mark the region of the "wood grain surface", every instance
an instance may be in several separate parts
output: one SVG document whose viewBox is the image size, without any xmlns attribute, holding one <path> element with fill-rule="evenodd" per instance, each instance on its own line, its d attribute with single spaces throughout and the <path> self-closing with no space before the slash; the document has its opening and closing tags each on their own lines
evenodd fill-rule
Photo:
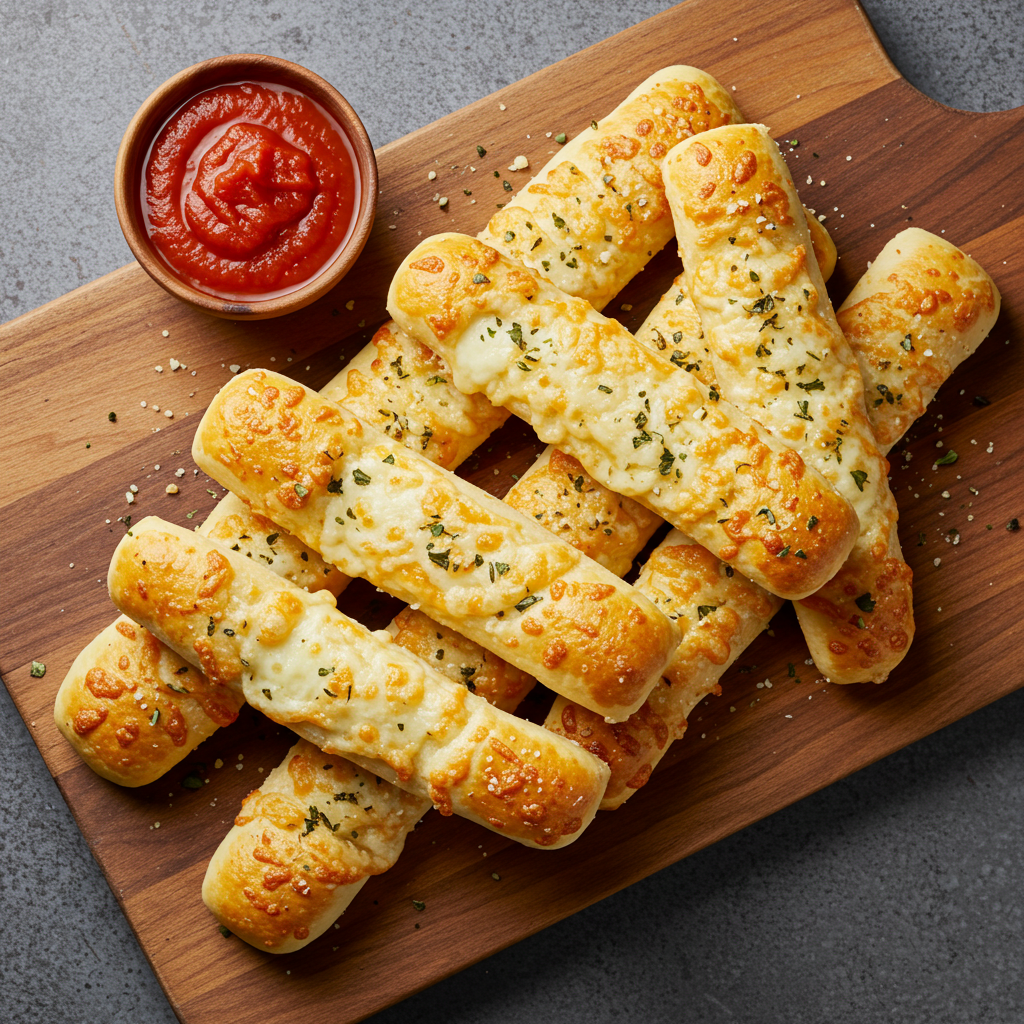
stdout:
<svg viewBox="0 0 1024 1024">
<path fill-rule="evenodd" d="M 1024 430 L 1018 410 L 1024 388 L 1024 281 L 1019 254 L 1024 233 L 1024 110 L 979 115 L 946 109 L 902 81 L 853 1 L 766 4 L 753 0 L 693 0 L 378 150 L 382 194 L 373 235 L 355 271 L 328 297 L 290 318 L 252 323 L 214 320 L 169 299 L 134 263 L 2 327 L 5 426 L 0 529 L 3 538 L 0 672 L 182 1022 L 283 1022 L 321 1014 L 341 1022 L 360 1019 L 970 713 L 1022 685 L 1024 534 L 1006 529 L 1024 510 Z M 384 316 L 384 297 L 396 264 L 422 237 L 439 230 L 478 231 L 505 195 L 495 168 L 518 189 L 526 179 L 505 170 L 519 152 L 538 168 L 556 147 L 546 133 L 577 132 L 610 109 L 649 73 L 674 62 L 698 65 L 732 88 L 744 114 L 801 143 L 788 158 L 805 203 L 823 213 L 842 257 L 829 288 L 836 305 L 886 241 L 909 223 L 947 236 L 989 270 L 1003 294 L 1003 313 L 988 341 L 955 375 L 891 459 L 904 551 L 915 573 L 916 640 L 906 660 L 884 687 L 827 687 L 815 672 L 788 607 L 723 680 L 724 696 L 702 704 L 646 788 L 619 811 L 602 815 L 576 844 L 556 853 L 527 850 L 463 821 L 428 814 L 394 870 L 369 882 L 339 925 L 301 953 L 274 958 L 221 935 L 199 899 L 204 868 L 245 796 L 283 756 L 291 735 L 248 709 L 163 780 L 141 790 L 125 791 L 93 775 L 62 740 L 51 721 L 54 695 L 75 654 L 115 615 L 104 588 L 107 563 L 129 513 L 197 526 L 223 492 L 195 470 L 188 453 L 197 418 L 235 365 L 277 368 L 318 389 L 365 343 Z M 475 482 L 501 495 L 541 448 L 529 428 L 513 421 L 463 471 Z M 664 252 L 608 311 L 635 330 L 676 271 L 675 252 Z M 384 623 L 395 605 L 365 584 L 354 584 L 341 607 L 374 625 Z M 181 787 L 182 778 L 199 765 L 210 784 L 195 794 Z M 956 465 L 932 469 L 938 441 L 960 453 Z M 46 662 L 45 678 L 30 677 L 31 661 Z M 140 488 L 133 507 L 124 499 L 130 483 Z M 443 212 L 434 194 L 451 198 Z M 171 356 L 187 365 L 172 373 Z"/>
</svg>

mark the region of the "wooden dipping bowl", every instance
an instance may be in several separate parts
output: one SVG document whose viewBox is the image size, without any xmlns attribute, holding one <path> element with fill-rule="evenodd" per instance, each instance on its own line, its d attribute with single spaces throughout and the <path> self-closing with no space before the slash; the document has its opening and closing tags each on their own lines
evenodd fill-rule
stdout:
<svg viewBox="0 0 1024 1024">
<path fill-rule="evenodd" d="M 378 190 L 376 161 L 370 138 L 354 109 L 336 89 L 311 71 L 283 59 L 257 54 L 239 54 L 219 57 L 191 66 L 166 81 L 147 98 L 130 122 L 120 145 L 115 168 L 115 202 L 119 222 L 132 253 L 145 271 L 169 293 L 197 309 L 219 317 L 236 320 L 258 320 L 280 316 L 301 309 L 332 290 L 350 270 L 368 240 L 374 220 Z M 337 121 L 351 144 L 359 177 L 353 227 L 343 248 L 313 278 L 290 292 L 272 294 L 264 298 L 224 298 L 195 288 L 179 277 L 156 251 L 146 229 L 142 207 L 141 184 L 152 142 L 171 116 L 188 100 L 216 86 L 245 81 L 266 82 L 293 89 L 319 104 Z"/>
</svg>

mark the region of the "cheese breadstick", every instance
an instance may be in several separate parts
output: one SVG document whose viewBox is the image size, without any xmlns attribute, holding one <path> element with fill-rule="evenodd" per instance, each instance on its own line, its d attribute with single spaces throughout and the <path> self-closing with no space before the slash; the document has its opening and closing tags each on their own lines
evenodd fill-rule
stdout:
<svg viewBox="0 0 1024 1024">
<path fill-rule="evenodd" d="M 990 276 L 971 258 L 943 238 L 917 228 L 907 228 L 887 243 L 837 311 L 837 320 L 856 355 L 864 379 L 867 412 L 879 446 L 886 452 L 922 413 L 939 388 L 963 359 L 975 351 L 995 324 L 1000 311 L 1000 294 Z"/>
<path fill-rule="evenodd" d="M 684 273 L 681 272 L 650 313 L 635 335 L 636 339 L 649 350 L 662 355 L 675 365 L 679 366 L 694 374 L 709 388 L 716 388 L 713 363 L 704 338 L 700 317 L 688 293 Z M 834 243 L 821 223 L 804 207 L 814 255 L 825 281 L 830 279 L 837 261 L 837 251 Z"/>
<path fill-rule="evenodd" d="M 573 841 L 594 815 L 607 781 L 607 767 L 544 729 L 501 712 L 393 643 L 388 634 L 373 634 L 337 610 L 328 598 L 300 590 L 258 565 L 193 534 L 151 517 L 134 526 L 115 550 L 107 581 L 117 607 L 203 671 L 212 683 L 242 691 L 247 701 L 273 720 L 296 731 L 326 753 L 340 755 L 422 799 L 430 799 L 444 814 L 457 813 L 526 845 L 553 849 Z"/>
<path fill-rule="evenodd" d="M 244 700 L 238 692 L 212 685 L 205 676 L 129 618 L 121 616 L 98 634 L 78 655 L 61 684 L 55 702 L 54 723 L 86 764 L 103 777 L 122 786 L 137 787 L 157 780 L 217 729 L 234 721 Z"/>
<path fill-rule="evenodd" d="M 898 512 L 887 481 L 888 464 L 874 441 L 864 402 L 864 387 L 857 361 L 840 331 L 814 257 L 805 217 L 781 154 L 762 125 L 724 127 L 679 145 L 666 159 L 665 176 L 690 293 L 700 316 L 721 393 L 802 454 L 855 507 L 862 527 L 856 545 L 840 571 L 813 595 L 803 597 L 796 610 L 815 663 L 834 682 L 884 681 L 906 653 L 914 633 L 911 571 L 901 556 L 896 528 Z"/>
<path fill-rule="evenodd" d="M 621 580 L 496 499 L 435 466 L 363 424 L 356 417 L 284 377 L 264 371 L 250 371 L 231 380 L 214 399 L 199 425 L 193 447 L 193 459 L 209 474 L 348 573 L 360 575 L 497 653 L 555 689 L 612 719 L 623 719 L 639 707 L 671 656 L 678 636 L 669 621 Z"/>
<path fill-rule="evenodd" d="M 604 485 L 647 506 L 780 596 L 803 597 L 819 588 L 842 564 L 858 533 L 854 509 L 817 473 L 747 416 L 713 396 L 694 379 L 645 351 L 621 326 L 467 236 L 448 234 L 425 240 L 401 265 L 389 290 L 388 309 L 402 328 L 446 357 L 460 391 L 479 392 L 531 422 L 540 437 L 576 458 Z"/>
<path fill-rule="evenodd" d="M 565 293 L 586 298 L 597 309 L 601 310 L 673 235 L 672 219 L 665 195 L 660 166 L 666 154 L 678 142 L 716 126 L 744 121 L 730 95 L 714 78 L 696 68 L 682 65 L 664 68 L 643 81 L 609 116 L 599 119 L 560 149 L 518 195 L 491 219 L 479 238 L 492 248 L 538 272 Z"/>
<path fill-rule="evenodd" d="M 341 915 L 371 875 L 382 873 L 392 866 L 403 849 L 405 838 L 429 807 L 430 802 L 394 786 L 342 758 L 325 753 L 304 738 L 299 740 L 260 786 L 244 799 L 240 812 L 210 862 L 203 881 L 202 898 L 221 925 L 256 947 L 275 953 L 293 952 L 317 938 Z"/>
</svg>

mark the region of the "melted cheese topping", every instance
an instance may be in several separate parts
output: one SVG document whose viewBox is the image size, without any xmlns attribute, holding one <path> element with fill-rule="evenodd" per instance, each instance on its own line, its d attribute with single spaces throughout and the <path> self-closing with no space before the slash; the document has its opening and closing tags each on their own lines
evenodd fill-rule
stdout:
<svg viewBox="0 0 1024 1024">
<path fill-rule="evenodd" d="M 612 718 L 626 717 L 639 706 L 670 657 L 675 640 L 671 624 L 629 586 L 527 517 L 376 433 L 338 407 L 277 375 L 255 370 L 234 379 L 219 393 L 199 426 L 193 452 L 198 464 L 256 508 L 315 548 L 346 573 L 364 577 L 500 655 L 557 690 Z"/>
<path fill-rule="evenodd" d="M 840 331 L 811 249 L 807 225 L 781 155 L 762 125 L 721 128 L 677 147 L 665 161 L 666 187 L 673 208 L 690 294 L 699 313 L 722 394 L 791 445 L 833 485 L 856 510 L 862 527 L 849 561 L 812 601 L 798 609 L 811 652 L 820 668 L 836 681 L 882 680 L 902 657 L 913 633 L 910 573 L 900 555 L 896 534 L 897 508 L 887 482 L 888 464 L 874 441 L 864 402 L 864 386 L 857 361 Z M 853 638 L 838 638 L 834 620 L 846 620 Z"/>
<path fill-rule="evenodd" d="M 300 591 L 249 560 L 152 517 L 138 524 L 120 543 L 112 560 L 109 583 L 113 601 L 193 664 L 202 664 L 208 675 L 241 689 L 249 703 L 329 753 L 341 755 L 449 813 L 457 812 L 529 845 L 548 848 L 571 842 L 593 816 L 607 780 L 607 769 L 578 748 L 495 708 L 390 641 L 389 633 L 374 634 L 336 610 L 328 595 Z M 519 781 L 492 792 L 495 753 Z M 529 753 L 529 767 L 514 768 L 524 743 Z"/>
<path fill-rule="evenodd" d="M 430 341 L 445 354 L 460 389 L 484 391 L 491 400 L 530 420 L 540 437 L 577 458 L 599 482 L 617 492 L 637 499 L 779 594 L 800 597 L 816 588 L 837 569 L 855 536 L 856 523 L 850 507 L 796 455 L 772 439 L 750 419 L 709 393 L 695 378 L 645 351 L 621 326 L 464 236 L 446 235 L 424 241 L 398 271 L 389 295 L 389 309 L 406 331 Z M 801 553 L 785 560 L 782 550 Z"/>
</svg>

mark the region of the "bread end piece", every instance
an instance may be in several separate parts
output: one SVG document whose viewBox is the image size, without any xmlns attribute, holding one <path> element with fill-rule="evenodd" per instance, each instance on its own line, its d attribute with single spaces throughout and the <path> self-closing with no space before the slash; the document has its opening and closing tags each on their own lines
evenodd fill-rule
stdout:
<svg viewBox="0 0 1024 1024">
<path fill-rule="evenodd" d="M 390 869 L 402 851 L 406 837 L 429 807 L 424 801 L 387 784 L 336 755 L 325 754 L 305 740 L 299 740 L 259 788 L 246 797 L 232 827 L 212 857 L 203 882 L 202 900 L 223 927 L 262 951 L 277 953 L 295 952 L 316 939 L 336 921 L 371 876 Z"/>
<path fill-rule="evenodd" d="M 838 323 L 855 352 L 869 390 L 865 394 L 868 414 L 880 448 L 887 451 L 923 412 L 943 382 L 963 360 L 977 349 L 997 321 L 1001 303 L 999 291 L 990 276 L 971 258 L 947 240 L 918 228 L 907 228 L 888 242 L 836 312 Z"/>
<path fill-rule="evenodd" d="M 243 702 L 238 693 L 214 684 L 131 619 L 122 615 L 93 639 L 75 659 L 59 689 L 53 715 L 58 729 L 88 766 L 103 777 L 121 786 L 138 787 L 152 783 L 178 764 L 217 729 L 234 721 Z"/>
</svg>

